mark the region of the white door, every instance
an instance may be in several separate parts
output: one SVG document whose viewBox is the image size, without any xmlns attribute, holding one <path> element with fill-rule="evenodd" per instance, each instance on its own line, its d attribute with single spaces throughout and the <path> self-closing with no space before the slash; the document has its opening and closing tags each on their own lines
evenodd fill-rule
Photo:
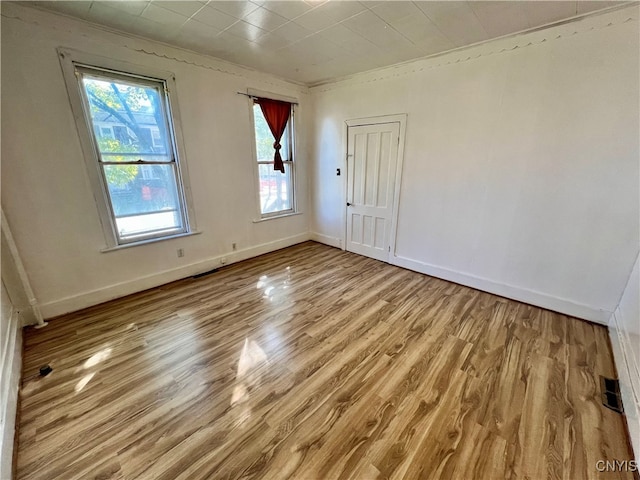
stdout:
<svg viewBox="0 0 640 480">
<path fill-rule="evenodd" d="M 347 174 L 347 227 L 346 250 L 384 261 L 388 261 L 390 245 L 391 226 L 398 155 L 399 131 L 400 124 L 396 122 L 348 127 Z"/>
</svg>

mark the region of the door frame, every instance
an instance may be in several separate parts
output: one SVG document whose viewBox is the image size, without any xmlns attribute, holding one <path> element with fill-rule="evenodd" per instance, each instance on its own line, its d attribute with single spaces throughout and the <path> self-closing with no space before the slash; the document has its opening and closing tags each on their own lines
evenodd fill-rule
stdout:
<svg viewBox="0 0 640 480">
<path fill-rule="evenodd" d="M 343 154 L 342 169 L 344 173 L 342 197 L 342 220 L 343 230 L 341 242 L 340 241 L 342 250 L 346 251 L 347 237 L 347 203 L 348 181 L 349 181 L 347 164 L 349 127 L 353 127 L 392 123 L 399 123 L 399 138 L 395 178 L 394 192 L 392 209 L 391 226 L 387 263 L 393 263 L 390 258 L 395 257 L 397 228 L 397 222 L 399 210 L 400 192 L 403 168 L 404 150 L 406 132 L 407 114 L 402 112 L 401 114 L 396 114 L 366 117 L 345 120 L 343 130 L 343 140 L 342 150 Z"/>
</svg>

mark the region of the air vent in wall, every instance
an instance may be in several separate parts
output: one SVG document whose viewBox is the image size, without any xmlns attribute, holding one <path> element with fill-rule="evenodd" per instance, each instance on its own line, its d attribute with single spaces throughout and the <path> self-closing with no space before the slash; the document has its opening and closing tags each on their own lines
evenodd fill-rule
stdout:
<svg viewBox="0 0 640 480">
<path fill-rule="evenodd" d="M 602 402 L 604 406 L 619 413 L 623 413 L 623 408 L 620 393 L 619 382 L 617 379 L 607 378 L 600 375 Z"/>
</svg>

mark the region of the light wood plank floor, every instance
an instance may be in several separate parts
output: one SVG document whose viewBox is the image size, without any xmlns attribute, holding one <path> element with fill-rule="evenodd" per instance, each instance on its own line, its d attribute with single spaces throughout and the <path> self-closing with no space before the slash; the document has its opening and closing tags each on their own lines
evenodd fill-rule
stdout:
<svg viewBox="0 0 640 480">
<path fill-rule="evenodd" d="M 623 418 L 600 404 L 598 375 L 615 376 L 606 328 L 309 242 L 225 268 L 207 277 L 187 279 L 56 319 L 44 330 L 26 330 L 17 479 L 213 479 L 254 478 L 336 479 L 341 478 L 544 479 L 634 478 L 628 473 L 597 473 L 597 460 L 631 460 Z M 39 365 L 50 363 L 54 372 L 43 379 L 37 376 Z"/>
</svg>

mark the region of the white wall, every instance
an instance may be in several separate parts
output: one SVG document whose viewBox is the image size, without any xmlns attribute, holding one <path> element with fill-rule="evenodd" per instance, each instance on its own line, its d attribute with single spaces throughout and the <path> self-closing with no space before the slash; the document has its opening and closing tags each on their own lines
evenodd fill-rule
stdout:
<svg viewBox="0 0 640 480">
<path fill-rule="evenodd" d="M 0 480 L 11 479 L 16 414 L 21 368 L 22 334 L 19 316 L 8 294 L 3 280 L 1 285 L 0 300 Z"/>
<path fill-rule="evenodd" d="M 336 245 L 344 234 L 345 211 L 344 176 L 335 177 L 335 168 L 345 168 L 345 119 L 400 113 L 408 113 L 396 246 L 392 263 L 548 308 L 606 324 L 624 288 L 637 249 L 639 234 L 638 6 L 534 33 L 500 40 L 466 50 L 369 73 L 310 89 L 313 98 L 315 134 L 312 201 L 314 238 Z"/>
<path fill-rule="evenodd" d="M 0 247 L 1 257 L 0 264 L 3 282 L 6 282 L 6 286 L 8 293 L 12 300 L 12 305 L 16 310 L 20 312 L 22 316 L 22 320 L 27 322 L 27 324 L 35 324 L 36 320 L 30 308 L 28 296 L 23 288 L 22 284 L 16 263 L 11 254 L 8 240 L 5 234 L 6 230 L 6 226 L 2 224 L 2 235 L 0 235 Z"/>
<path fill-rule="evenodd" d="M 407 112 L 408 119 L 394 263 L 423 272 L 606 324 L 620 297 L 638 245 L 638 6 L 546 30 L 494 42 L 442 56 L 365 74 L 310 90 L 260 73 L 164 45 L 111 32 L 69 18 L 10 3 L 2 3 L 2 203 L 32 285 L 46 318 L 216 267 L 225 256 L 230 262 L 304 240 L 310 236 L 338 246 L 344 234 L 344 176 L 335 177 L 335 168 L 344 168 L 345 119 Z M 60 46 L 174 72 L 192 193 L 199 235 L 105 253 L 105 244 L 56 52 Z M 252 87 L 298 98 L 298 178 L 300 215 L 256 223 L 256 190 L 253 173 L 249 108 L 246 98 L 235 93 Z M 177 258 L 176 248 L 184 248 L 186 257 Z M 240 253 L 230 252 L 234 241 Z M 309 202 L 307 185 L 314 190 Z"/>
<path fill-rule="evenodd" d="M 610 333 L 616 365 L 620 382 L 620 386 L 625 412 L 636 459 L 640 458 L 640 274 L 639 259 L 637 258 L 620 303 L 611 319 L 610 326 Z"/>
<path fill-rule="evenodd" d="M 308 239 L 309 219 L 307 165 L 309 161 L 306 132 L 309 114 L 307 89 L 282 80 L 207 57 L 144 40 L 114 33 L 65 17 L 14 4 L 2 2 L 2 205 L 44 316 L 50 317 L 220 266 L 221 256 L 234 261 Z M 175 73 L 178 103 L 181 116 L 188 171 L 199 235 L 104 253 L 99 252 L 106 245 L 83 159 L 79 141 L 56 51 L 60 46 Z M 249 100 L 235 92 L 253 88 L 298 98 L 298 204 L 301 215 L 257 223 L 257 186 L 254 179 Z M 185 256 L 179 259 L 175 251 L 184 248 Z M 232 254 L 232 243 L 236 243 L 238 252 Z"/>
</svg>

